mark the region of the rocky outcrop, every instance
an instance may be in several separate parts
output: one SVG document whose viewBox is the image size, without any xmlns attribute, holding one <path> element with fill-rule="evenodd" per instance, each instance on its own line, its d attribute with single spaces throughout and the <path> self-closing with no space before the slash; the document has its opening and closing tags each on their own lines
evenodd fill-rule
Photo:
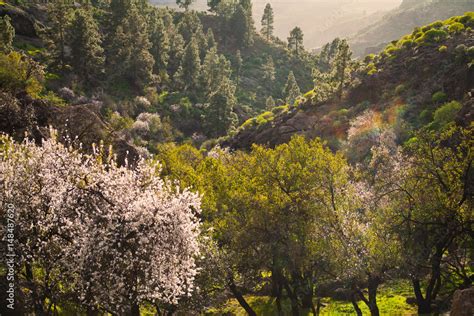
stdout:
<svg viewBox="0 0 474 316">
<path fill-rule="evenodd" d="M 27 37 L 34 38 L 38 37 L 37 29 L 37 25 L 35 20 L 30 14 L 19 8 L 8 4 L 0 5 L 0 16 L 4 16 L 7 15 L 11 18 L 13 27 L 15 28 L 16 35 L 24 36 Z"/>
<path fill-rule="evenodd" d="M 368 109 L 383 113 L 388 109 L 399 107 L 406 105 L 410 112 L 404 116 L 404 124 L 417 119 L 424 108 L 429 108 L 433 112 L 439 104 L 433 104 L 432 97 L 434 93 L 440 91 L 446 94 L 446 100 L 460 100 L 463 106 L 456 123 L 466 126 L 474 116 L 474 67 L 469 67 L 466 61 L 461 61 L 458 47 L 474 47 L 473 31 L 470 32 L 447 40 L 443 43 L 418 47 L 414 49 L 399 51 L 396 56 L 382 59 L 376 66 L 378 71 L 372 75 L 362 74 L 358 79 L 359 83 L 347 91 L 342 101 L 334 100 L 322 103 L 316 103 L 309 99 L 298 107 L 292 107 L 287 111 L 277 115 L 270 121 L 264 124 L 241 127 L 236 134 L 224 141 L 222 145 L 237 149 L 249 149 L 253 143 L 272 146 L 287 142 L 294 134 L 301 134 L 311 138 L 320 137 L 328 141 L 329 146 L 336 148 L 339 141 L 345 139 L 352 120 Z M 438 49 L 441 45 L 445 45 L 448 51 L 442 52 Z M 418 126 L 409 126 L 414 128 Z"/>
<path fill-rule="evenodd" d="M 453 316 L 470 316 L 474 315 L 474 289 L 473 287 L 463 290 L 459 290 L 454 293 L 452 304 L 452 307 L 450 315 Z"/>
</svg>

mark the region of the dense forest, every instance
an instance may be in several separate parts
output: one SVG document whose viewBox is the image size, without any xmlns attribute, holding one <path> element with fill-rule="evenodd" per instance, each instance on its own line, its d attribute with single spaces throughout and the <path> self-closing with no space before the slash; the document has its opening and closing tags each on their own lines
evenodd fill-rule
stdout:
<svg viewBox="0 0 474 316">
<path fill-rule="evenodd" d="M 471 315 L 474 302 L 474 166 L 474 11 L 421 25 L 370 55 L 355 59 L 349 39 L 336 38 L 314 52 L 305 49 L 303 29 L 295 24 L 284 40 L 275 36 L 276 13 L 269 2 L 255 22 L 252 0 L 209 0 L 206 12 L 191 10 L 192 0 L 176 0 L 177 9 L 154 6 L 146 0 L 41 1 L 0 1 L 0 187 L 2 264 L 0 268 L 0 315 L 164 315 L 437 315 L 451 311 L 451 315 Z M 404 0 L 402 7 L 423 14 L 428 8 Z"/>
</svg>

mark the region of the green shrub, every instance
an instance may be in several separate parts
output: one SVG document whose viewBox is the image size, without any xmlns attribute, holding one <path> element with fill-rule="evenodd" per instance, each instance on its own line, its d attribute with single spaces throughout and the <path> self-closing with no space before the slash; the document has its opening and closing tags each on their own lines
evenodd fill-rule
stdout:
<svg viewBox="0 0 474 316">
<path fill-rule="evenodd" d="M 439 47 L 438 50 L 439 52 L 443 53 L 447 52 L 448 49 L 447 46 L 443 45 Z"/>
<path fill-rule="evenodd" d="M 445 39 L 448 35 L 448 34 L 446 31 L 438 29 L 430 29 L 425 33 L 423 37 L 425 42 L 431 42 L 429 43 L 435 42 L 439 42 Z"/>
<path fill-rule="evenodd" d="M 433 118 L 433 122 L 436 128 L 437 127 L 442 127 L 446 125 L 455 120 L 456 116 L 462 107 L 460 103 L 456 101 L 452 101 L 452 102 L 447 103 L 442 106 L 435 111 Z"/>
<path fill-rule="evenodd" d="M 446 101 L 447 100 L 447 96 L 444 92 L 440 91 L 439 91 L 435 93 L 434 93 L 432 97 L 432 101 L 436 103 L 441 103 Z"/>
<path fill-rule="evenodd" d="M 433 114 L 431 110 L 427 109 L 425 110 L 424 110 L 420 113 L 419 118 L 418 118 L 421 123 L 426 124 L 432 121 L 433 117 Z"/>
<path fill-rule="evenodd" d="M 0 87 L 5 90 L 15 94 L 21 91 L 25 91 L 33 97 L 38 97 L 43 88 L 44 72 L 41 66 L 30 58 L 17 52 L 12 52 L 7 55 L 3 53 L 0 53 Z"/>
<path fill-rule="evenodd" d="M 274 116 L 275 115 L 271 112 L 265 112 L 261 114 L 256 118 L 256 124 L 258 125 L 262 125 L 268 123 L 268 122 L 273 120 Z"/>
<path fill-rule="evenodd" d="M 452 24 L 448 27 L 449 32 L 452 33 L 458 33 L 462 32 L 465 28 L 464 24 L 457 22 L 456 22 Z"/>
</svg>

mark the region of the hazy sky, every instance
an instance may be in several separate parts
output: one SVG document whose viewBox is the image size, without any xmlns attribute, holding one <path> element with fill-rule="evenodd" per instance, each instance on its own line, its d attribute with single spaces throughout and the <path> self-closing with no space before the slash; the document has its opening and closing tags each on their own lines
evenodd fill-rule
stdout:
<svg viewBox="0 0 474 316">
<path fill-rule="evenodd" d="M 261 27 L 260 22 L 264 8 L 267 3 L 271 4 L 275 13 L 275 34 L 282 39 L 286 40 L 290 30 L 297 25 L 302 28 L 305 35 L 305 43 L 308 48 L 313 48 L 321 45 L 337 36 L 345 37 L 357 30 L 357 28 L 366 25 L 359 25 L 359 20 L 369 16 L 375 12 L 386 11 L 397 7 L 401 4 L 402 0 L 253 0 L 255 24 L 259 31 Z M 199 10 L 207 10 L 207 0 L 197 0 L 193 8 Z M 175 2 L 168 0 L 152 0 L 153 2 Z M 365 18 L 364 23 L 371 22 Z"/>
</svg>

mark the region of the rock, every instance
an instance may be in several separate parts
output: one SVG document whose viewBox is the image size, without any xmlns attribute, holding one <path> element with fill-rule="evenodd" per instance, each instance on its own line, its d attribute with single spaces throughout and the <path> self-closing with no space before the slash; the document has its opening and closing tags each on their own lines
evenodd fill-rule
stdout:
<svg viewBox="0 0 474 316">
<path fill-rule="evenodd" d="M 32 16 L 21 9 L 7 4 L 0 6 L 0 16 L 3 16 L 7 15 L 11 17 L 13 28 L 14 26 L 16 35 L 20 35 L 34 38 L 38 37 L 35 20 Z"/>
<path fill-rule="evenodd" d="M 452 303 L 452 307 L 450 315 L 453 316 L 470 316 L 474 315 L 474 289 L 473 287 L 463 290 L 459 290 L 455 292 L 453 298 Z"/>
</svg>

